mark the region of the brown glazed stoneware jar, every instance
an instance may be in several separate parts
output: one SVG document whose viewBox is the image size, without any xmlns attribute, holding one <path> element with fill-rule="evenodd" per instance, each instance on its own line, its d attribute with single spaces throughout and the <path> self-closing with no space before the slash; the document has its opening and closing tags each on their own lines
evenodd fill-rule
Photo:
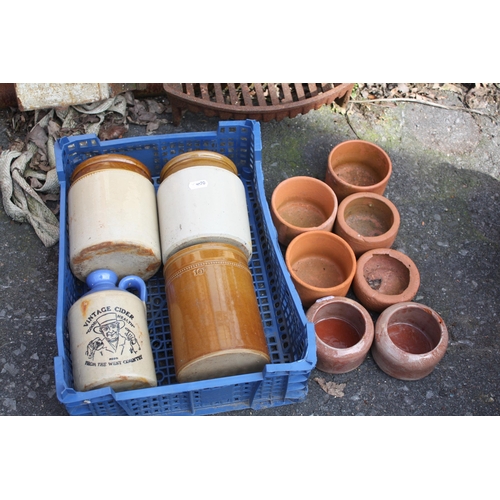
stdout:
<svg viewBox="0 0 500 500">
<path fill-rule="evenodd" d="M 345 296 L 350 288 L 356 269 L 356 259 L 354 253 L 348 244 L 341 238 L 333 233 L 324 231 L 309 231 L 301 234 L 292 240 L 287 249 L 285 256 L 286 265 L 301 301 L 304 307 L 309 308 L 317 299 L 327 296 Z"/>
<path fill-rule="evenodd" d="M 353 290 L 356 297 L 366 308 L 372 311 L 379 312 L 394 304 L 413 300 L 420 285 L 420 275 L 416 265 L 408 256 L 394 249 L 381 248 L 367 251 L 358 259 L 356 272 L 353 281 Z"/>
<path fill-rule="evenodd" d="M 371 351 L 372 356 L 379 367 L 386 373 L 395 378 L 403 380 L 418 380 L 425 377 L 431 373 L 444 356 L 448 345 L 448 331 L 443 319 L 432 309 L 424 305 L 413 302 L 404 302 L 388 307 L 379 317 L 375 326 L 375 336 Z"/>
<path fill-rule="evenodd" d="M 270 359 L 252 278 L 245 252 L 233 245 L 222 243 L 203 243 L 180 250 L 167 260 L 163 270 L 165 281 L 167 304 L 169 315 L 175 371 L 178 382 L 189 382 L 248 373 L 261 372 Z"/>
<path fill-rule="evenodd" d="M 394 242 L 398 233 L 400 224 L 400 215 L 395 205 L 385 197 L 374 193 L 354 193 L 343 200 L 339 206 L 334 226 L 334 232 L 348 242 L 357 257 L 371 249 L 378 248 L 390 248 Z"/>
<path fill-rule="evenodd" d="M 374 336 L 374 325 L 371 317 L 367 310 L 360 304 L 346 297 L 325 297 L 316 301 L 307 311 L 307 319 L 315 325 L 317 354 L 317 369 L 327 373 L 337 374 L 346 373 L 360 367 L 371 347 Z"/>
<path fill-rule="evenodd" d="M 273 192 L 271 200 L 271 216 L 278 233 L 278 241 L 286 247 L 294 237 L 306 231 L 319 230 L 332 231 L 338 207 L 337 198 L 333 190 L 324 182 L 315 178 L 306 176 L 295 176 L 282 181 Z"/>
<path fill-rule="evenodd" d="M 326 172 L 325 181 L 336 193 L 339 203 L 347 196 L 356 192 L 372 192 L 383 195 L 392 172 L 392 163 L 386 152 L 378 146 L 370 142 L 361 140 L 352 140 L 343 142 L 334 147 L 329 154 Z"/>
</svg>

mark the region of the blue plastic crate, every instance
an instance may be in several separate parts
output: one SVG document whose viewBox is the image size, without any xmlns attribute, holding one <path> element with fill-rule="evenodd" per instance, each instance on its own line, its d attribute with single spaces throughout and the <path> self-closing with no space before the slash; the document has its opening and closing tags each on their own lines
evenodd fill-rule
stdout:
<svg viewBox="0 0 500 500">
<path fill-rule="evenodd" d="M 137 137 L 101 142 L 94 134 L 62 138 L 55 144 L 57 171 L 61 189 L 58 297 L 56 329 L 58 355 L 54 360 L 57 397 L 71 415 L 198 415 L 248 409 L 261 409 L 299 402 L 306 398 L 309 376 L 316 363 L 316 352 L 314 328 L 307 320 L 299 298 L 292 283 L 281 252 L 265 196 L 261 159 L 261 145 L 260 124 L 253 120 L 219 122 L 218 131 Z M 157 189 L 159 175 L 165 163 L 175 156 L 196 149 L 217 151 L 231 158 L 236 165 L 246 190 L 253 246 L 253 255 L 250 264 L 260 312 L 268 344 L 271 361 L 262 372 L 186 383 L 176 382 L 163 274 L 161 270 L 147 282 L 148 295 L 147 317 L 158 382 L 158 387 L 121 392 L 116 392 L 107 387 L 82 393 L 74 390 L 67 323 L 67 314 L 71 306 L 88 289 L 70 271 L 68 255 L 67 198 L 70 177 L 76 166 L 86 159 L 95 155 L 113 153 L 129 155 L 143 162 L 150 170 Z"/>
</svg>

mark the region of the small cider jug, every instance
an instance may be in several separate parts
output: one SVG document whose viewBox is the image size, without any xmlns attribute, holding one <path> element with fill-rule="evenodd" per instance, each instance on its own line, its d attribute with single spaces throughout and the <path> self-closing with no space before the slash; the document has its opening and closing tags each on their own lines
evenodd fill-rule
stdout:
<svg viewBox="0 0 500 500">
<path fill-rule="evenodd" d="M 75 391 L 87 391 L 104 387 L 109 387 L 118 392 L 157 386 L 154 362 L 149 335 L 146 314 L 147 288 L 141 277 L 130 275 L 122 278 L 117 286 L 118 277 L 114 271 L 100 269 L 90 273 L 86 281 L 90 290 L 74 303 L 68 313 L 68 325 L 74 384 Z M 137 290 L 137 295 L 129 290 Z"/>
</svg>

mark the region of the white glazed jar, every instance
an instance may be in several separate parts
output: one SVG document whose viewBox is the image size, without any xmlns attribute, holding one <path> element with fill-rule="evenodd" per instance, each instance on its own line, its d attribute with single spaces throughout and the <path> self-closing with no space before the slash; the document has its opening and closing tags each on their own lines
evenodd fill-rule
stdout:
<svg viewBox="0 0 500 500">
<path fill-rule="evenodd" d="M 68 313 L 68 325 L 74 384 L 75 391 L 87 391 L 109 386 L 118 392 L 128 390 L 155 387 L 157 382 L 146 317 L 146 305 L 147 293 L 144 281 L 136 276 L 125 276 L 116 287 L 118 277 L 114 272 L 106 270 L 97 270 L 88 275 L 87 282 L 90 290 L 72 305 Z M 132 288 L 138 290 L 138 296 L 127 290 Z"/>
<path fill-rule="evenodd" d="M 119 278 L 129 275 L 136 275 L 146 280 L 155 274 L 161 265 L 161 253 L 155 190 L 150 173 L 146 166 L 136 159 L 127 156 L 115 154 L 93 156 L 78 165 L 71 177 L 71 184 L 68 195 L 68 227 L 70 266 L 73 273 L 79 280 L 84 281 L 90 272 L 99 269 L 109 269 L 115 271 Z"/>
<path fill-rule="evenodd" d="M 199 150 L 181 154 L 170 160 L 161 171 L 157 198 L 162 256 L 163 264 L 178 251 L 196 244 L 214 242 L 231 244 L 242 250 L 249 262 L 252 254 L 252 244 L 248 211 L 245 189 L 234 163 L 227 157 L 216 152 Z"/>
</svg>

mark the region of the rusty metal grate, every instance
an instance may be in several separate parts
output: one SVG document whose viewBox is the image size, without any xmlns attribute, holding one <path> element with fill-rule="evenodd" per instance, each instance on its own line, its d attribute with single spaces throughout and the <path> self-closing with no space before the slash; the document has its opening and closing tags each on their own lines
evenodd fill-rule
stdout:
<svg viewBox="0 0 500 500">
<path fill-rule="evenodd" d="M 296 116 L 335 102 L 341 106 L 345 105 L 349 98 L 354 85 L 350 83 L 164 83 L 164 88 L 172 107 L 174 125 L 179 125 L 182 117 L 182 110 L 186 109 L 195 113 L 203 112 L 207 116 L 218 116 L 223 119 L 242 119 L 249 118 L 263 121 L 280 120 L 286 117 L 292 118 Z"/>
</svg>

